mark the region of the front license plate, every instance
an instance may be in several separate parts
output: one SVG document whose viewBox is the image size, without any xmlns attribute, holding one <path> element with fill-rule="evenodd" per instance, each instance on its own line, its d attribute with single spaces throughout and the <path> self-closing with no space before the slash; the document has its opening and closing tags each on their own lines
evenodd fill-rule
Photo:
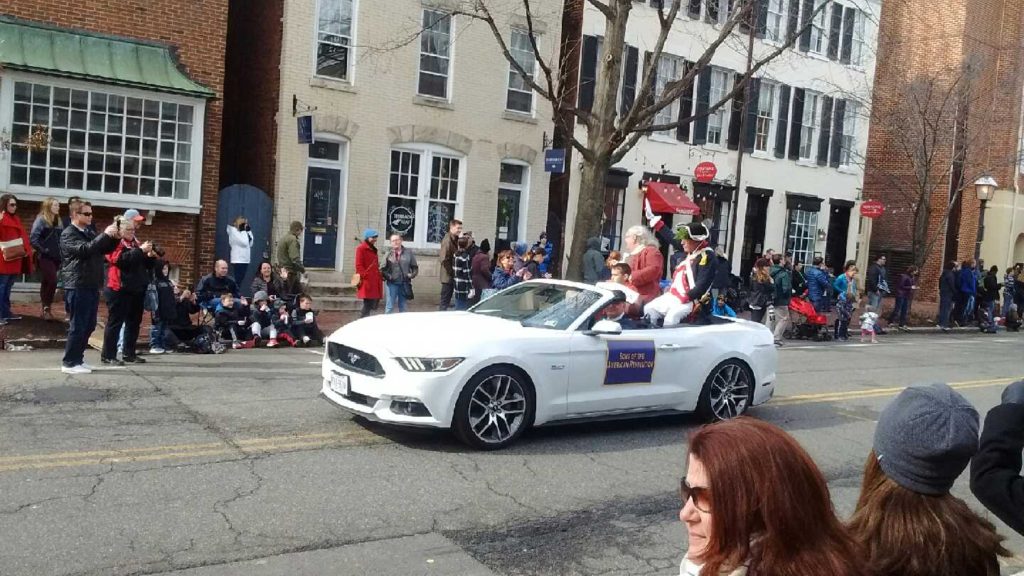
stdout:
<svg viewBox="0 0 1024 576">
<path fill-rule="evenodd" d="M 345 396 L 349 394 L 350 389 L 349 378 L 347 375 L 332 373 L 330 377 L 329 385 L 331 390 L 336 393 Z"/>
</svg>

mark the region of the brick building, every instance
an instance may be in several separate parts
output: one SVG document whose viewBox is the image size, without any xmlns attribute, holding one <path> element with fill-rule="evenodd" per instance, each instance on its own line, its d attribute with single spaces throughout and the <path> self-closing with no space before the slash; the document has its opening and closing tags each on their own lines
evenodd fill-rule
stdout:
<svg viewBox="0 0 1024 576">
<path fill-rule="evenodd" d="M 931 198 L 926 237 L 936 239 L 924 265 L 918 299 L 937 300 L 937 283 L 943 261 L 973 259 L 979 252 L 987 266 L 996 265 L 1001 268 L 1024 258 L 1024 202 L 1014 198 L 1019 194 L 1022 74 L 1022 23 L 1024 0 L 969 0 L 959 3 L 946 3 L 939 10 L 930 2 L 883 2 L 874 90 L 875 102 L 867 152 L 864 197 L 883 201 L 887 212 L 872 224 L 871 252 L 889 254 L 890 281 L 913 261 L 912 247 L 915 195 L 905 192 L 914 188 L 914 166 L 900 150 L 900 121 L 881 121 L 894 111 L 914 82 L 930 81 L 939 94 L 956 95 L 956 104 L 936 134 L 936 156 L 928 173 L 939 184 Z M 995 179 L 999 187 L 981 219 L 981 205 L 972 182 L 986 173 Z M 952 196 L 948 222 L 943 221 Z"/>
<path fill-rule="evenodd" d="M 138 235 L 164 247 L 181 281 L 190 283 L 211 264 L 219 182 L 224 62 L 229 0 L 182 2 L 175 0 L 85 0 L 72 6 L 53 0 L 7 0 L 0 8 L 0 131 L 10 148 L 0 151 L 0 191 L 14 193 L 20 200 L 19 212 L 28 230 L 42 200 L 52 195 L 65 203 L 70 196 L 79 196 L 94 203 L 97 226 L 104 226 L 127 208 L 137 208 L 148 218 Z M 50 138 L 47 147 L 35 150 L 25 145 L 27 134 L 43 130 Z"/>
<path fill-rule="evenodd" d="M 437 298 L 439 270 L 436 255 L 450 217 L 460 217 L 479 243 L 485 238 L 496 248 L 503 241 L 535 241 L 546 222 L 548 177 L 543 168 L 543 136 L 550 133 L 551 106 L 520 84 L 486 25 L 450 13 L 461 5 L 455 0 L 394 0 L 387 8 L 367 0 L 257 0 L 231 12 L 228 54 L 227 111 L 222 185 L 251 184 L 273 198 L 273 234 L 268 253 L 296 219 L 306 225 L 300 240 L 304 261 L 316 285 L 345 283 L 353 268 L 353 252 L 365 227 L 379 230 L 383 247 L 385 234 L 399 231 L 418 258 L 417 301 Z M 557 56 L 561 2 L 539 9 L 534 23 L 545 58 Z M 501 15 L 502 32 L 525 67 L 533 66 L 524 17 L 509 13 Z M 300 140 L 298 122 L 309 122 L 311 144 Z"/>
</svg>

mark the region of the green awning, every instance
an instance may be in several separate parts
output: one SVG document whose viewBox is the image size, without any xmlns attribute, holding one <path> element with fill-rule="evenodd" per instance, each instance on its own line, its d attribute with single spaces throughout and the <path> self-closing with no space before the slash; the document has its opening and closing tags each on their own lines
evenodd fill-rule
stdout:
<svg viewBox="0 0 1024 576">
<path fill-rule="evenodd" d="M 180 68 L 176 58 L 167 45 L 76 31 L 0 16 L 0 67 L 93 81 L 116 84 L 172 93 L 203 97 L 216 97 L 212 90 L 190 79 Z"/>
</svg>

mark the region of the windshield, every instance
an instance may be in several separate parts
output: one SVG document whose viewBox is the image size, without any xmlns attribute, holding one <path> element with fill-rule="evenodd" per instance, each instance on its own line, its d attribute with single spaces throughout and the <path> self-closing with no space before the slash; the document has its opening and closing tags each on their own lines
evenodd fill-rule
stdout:
<svg viewBox="0 0 1024 576">
<path fill-rule="evenodd" d="M 537 283 L 528 283 L 512 287 L 491 297 L 472 308 L 471 312 L 520 322 L 523 326 L 565 330 L 577 319 L 604 296 L 600 292 L 576 287 L 553 284 Z"/>
</svg>

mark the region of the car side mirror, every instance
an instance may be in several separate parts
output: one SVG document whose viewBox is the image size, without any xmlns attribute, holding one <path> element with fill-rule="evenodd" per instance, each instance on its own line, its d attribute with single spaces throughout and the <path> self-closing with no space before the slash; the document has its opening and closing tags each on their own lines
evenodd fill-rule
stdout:
<svg viewBox="0 0 1024 576">
<path fill-rule="evenodd" d="M 601 320 L 595 323 L 591 330 L 586 331 L 585 334 L 590 336 L 607 335 L 618 335 L 622 333 L 622 328 L 620 324 L 614 321 L 605 319 L 606 320 Z"/>
</svg>

